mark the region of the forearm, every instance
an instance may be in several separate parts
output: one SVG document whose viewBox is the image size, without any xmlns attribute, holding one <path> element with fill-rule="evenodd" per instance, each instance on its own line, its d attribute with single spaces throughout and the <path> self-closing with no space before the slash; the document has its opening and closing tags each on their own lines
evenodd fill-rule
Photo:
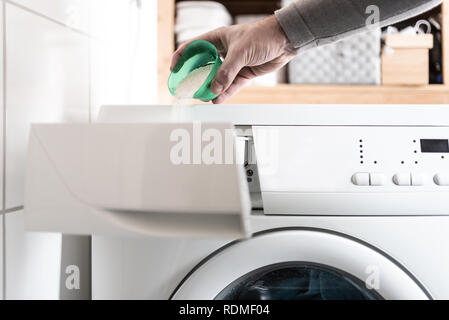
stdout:
<svg viewBox="0 0 449 320">
<path fill-rule="evenodd" d="M 276 12 L 276 17 L 291 43 L 297 49 L 304 49 L 336 41 L 355 33 L 363 31 L 368 27 L 367 23 L 370 13 L 366 13 L 367 8 L 373 5 L 379 7 L 379 22 L 380 26 L 384 26 L 398 22 L 425 12 L 441 3 L 443 0 L 297 0 L 286 7 Z"/>
</svg>

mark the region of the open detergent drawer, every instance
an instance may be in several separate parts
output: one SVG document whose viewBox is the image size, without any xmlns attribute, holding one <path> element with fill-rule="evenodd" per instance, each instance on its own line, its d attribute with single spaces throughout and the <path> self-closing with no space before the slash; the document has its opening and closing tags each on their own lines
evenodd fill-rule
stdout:
<svg viewBox="0 0 449 320">
<path fill-rule="evenodd" d="M 87 124 L 36 124 L 31 127 L 26 179 L 25 206 L 27 229 L 37 231 L 50 231 L 74 234 L 136 235 L 216 237 L 244 237 L 248 235 L 247 223 L 251 208 L 247 183 L 242 165 L 238 164 L 232 124 L 202 123 L 200 133 L 194 122 L 186 123 L 167 123 L 125 124 L 109 123 Z M 229 142 L 229 131 L 231 144 L 220 163 L 204 156 L 211 153 L 210 141 L 216 141 L 220 147 Z"/>
</svg>

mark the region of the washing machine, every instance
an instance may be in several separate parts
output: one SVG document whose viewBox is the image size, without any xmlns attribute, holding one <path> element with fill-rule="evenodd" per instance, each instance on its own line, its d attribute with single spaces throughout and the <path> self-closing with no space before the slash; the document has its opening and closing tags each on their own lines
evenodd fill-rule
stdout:
<svg viewBox="0 0 449 320">
<path fill-rule="evenodd" d="M 104 106 L 95 124 L 34 124 L 31 131 L 26 186 L 26 225 L 31 230 L 92 235 L 92 295 L 94 299 L 145 299 L 306 300 L 449 299 L 449 280 L 445 273 L 449 267 L 449 110 L 446 106 L 330 105 L 243 105 L 216 106 Z"/>
</svg>

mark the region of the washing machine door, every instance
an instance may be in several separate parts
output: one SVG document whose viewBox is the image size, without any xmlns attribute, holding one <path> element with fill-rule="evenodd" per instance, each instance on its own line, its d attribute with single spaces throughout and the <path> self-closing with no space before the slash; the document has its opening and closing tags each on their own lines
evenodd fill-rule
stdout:
<svg viewBox="0 0 449 320">
<path fill-rule="evenodd" d="M 314 230 L 289 230 L 261 234 L 251 239 L 235 243 L 216 252 L 200 264 L 185 278 L 172 295 L 172 299 L 271 300 L 332 300 L 345 299 L 354 300 L 393 299 L 431 299 L 430 295 L 411 273 L 393 259 L 370 245 L 340 234 Z"/>
</svg>

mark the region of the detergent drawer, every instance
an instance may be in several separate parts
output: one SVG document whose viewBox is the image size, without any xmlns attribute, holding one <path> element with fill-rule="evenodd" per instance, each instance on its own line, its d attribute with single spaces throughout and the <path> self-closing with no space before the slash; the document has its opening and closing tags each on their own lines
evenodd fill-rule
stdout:
<svg viewBox="0 0 449 320">
<path fill-rule="evenodd" d="M 25 206 L 27 230 L 50 231 L 79 234 L 190 236 L 242 237 L 247 235 L 247 221 L 251 208 L 247 182 L 242 166 L 237 160 L 234 131 L 232 124 L 216 123 L 189 123 L 116 124 L 110 123 L 86 124 L 36 124 L 31 127 L 26 179 Z"/>
</svg>

